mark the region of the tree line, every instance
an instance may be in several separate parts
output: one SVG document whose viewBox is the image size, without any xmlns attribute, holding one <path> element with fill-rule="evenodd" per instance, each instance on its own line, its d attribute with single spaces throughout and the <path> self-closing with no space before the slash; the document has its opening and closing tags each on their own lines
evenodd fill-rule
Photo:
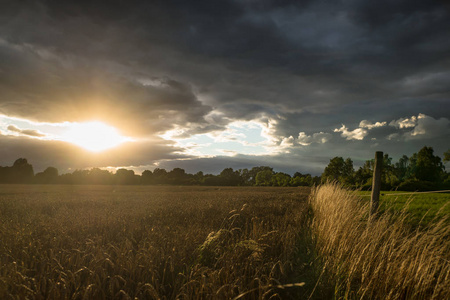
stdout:
<svg viewBox="0 0 450 300">
<path fill-rule="evenodd" d="M 445 167 L 443 163 L 450 161 L 450 150 L 444 153 L 444 157 L 443 162 L 439 156 L 434 155 L 434 151 L 432 147 L 424 146 L 418 153 L 414 153 L 411 157 L 404 155 L 397 162 L 393 163 L 391 158 L 388 154 L 384 154 L 382 166 L 382 171 L 381 190 L 388 190 L 417 191 L 422 191 L 444 189 L 450 189 L 450 173 L 445 171 Z M 369 190 L 372 186 L 372 182 L 374 163 L 374 159 L 366 161 L 358 170 L 354 171 L 352 159 L 348 158 L 344 160 L 341 156 L 332 158 L 322 174 L 322 182 L 327 181 L 337 181 L 346 186 L 356 188 Z"/>
<path fill-rule="evenodd" d="M 369 160 L 355 172 L 351 158 L 334 157 L 330 161 L 321 176 L 314 176 L 297 172 L 293 176 L 282 172 L 275 172 L 270 166 L 261 166 L 236 170 L 225 168 L 219 175 L 205 174 L 201 171 L 194 174 L 186 173 L 184 169 L 178 168 L 168 171 L 162 168 L 157 168 L 152 171 L 146 170 L 139 176 L 133 170 L 119 169 L 115 173 L 97 168 L 93 168 L 89 170 L 76 170 L 71 173 L 60 174 L 55 167 L 49 167 L 42 172 L 34 174 L 32 165 L 24 158 L 17 159 L 11 167 L 0 167 L 0 183 L 66 184 L 136 185 L 195 185 L 218 186 L 278 186 L 283 187 L 312 186 L 328 181 L 337 181 L 344 185 L 356 188 L 369 189 L 371 184 L 374 160 Z M 411 157 L 403 156 L 394 164 L 388 154 L 384 154 L 382 177 L 382 189 L 387 190 L 395 189 L 404 190 L 428 190 L 445 187 L 450 188 L 450 174 L 446 172 L 440 157 L 435 156 L 431 147 L 424 147 L 418 153 L 414 153 Z M 450 150 L 444 154 L 444 161 L 450 161 Z"/>
<path fill-rule="evenodd" d="M 205 174 L 201 171 L 194 174 L 187 173 L 184 169 L 178 168 L 168 171 L 162 168 L 157 168 L 152 171 L 146 169 L 141 175 L 137 175 L 134 171 L 122 168 L 117 170 L 115 173 L 97 168 L 93 168 L 89 170 L 76 170 L 71 173 L 59 174 L 58 170 L 54 167 L 48 167 L 42 172 L 34 174 L 32 165 L 24 158 L 18 158 L 11 167 L 0 167 L 0 183 L 15 183 L 56 184 L 94 184 L 113 185 L 117 184 L 130 185 L 158 185 L 162 184 L 173 185 L 197 185 L 220 186 L 310 186 L 320 183 L 320 177 L 296 172 L 294 176 L 281 172 L 275 172 L 270 166 L 260 166 L 249 169 L 244 169 L 234 170 L 231 168 L 225 168 L 219 175 Z"/>
</svg>

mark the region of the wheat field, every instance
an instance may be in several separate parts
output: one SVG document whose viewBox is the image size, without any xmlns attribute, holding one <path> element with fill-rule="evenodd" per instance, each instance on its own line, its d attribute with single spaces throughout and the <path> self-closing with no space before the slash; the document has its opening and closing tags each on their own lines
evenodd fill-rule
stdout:
<svg viewBox="0 0 450 300">
<path fill-rule="evenodd" d="M 304 293 L 301 281 L 301 264 L 298 260 L 298 243 L 300 230 L 305 222 L 306 202 L 309 192 L 308 188 L 239 188 L 139 186 L 77 186 L 1 185 L 0 193 L 0 299 L 7 299 L 244 299 L 295 299 Z"/>
</svg>

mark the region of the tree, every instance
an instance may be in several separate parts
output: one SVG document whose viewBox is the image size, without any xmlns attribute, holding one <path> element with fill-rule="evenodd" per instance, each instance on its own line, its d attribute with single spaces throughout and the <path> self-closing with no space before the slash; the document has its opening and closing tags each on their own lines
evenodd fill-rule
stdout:
<svg viewBox="0 0 450 300">
<path fill-rule="evenodd" d="M 204 182 L 204 173 L 201 171 L 200 171 L 195 174 L 194 173 L 193 179 L 195 184 L 203 184 Z"/>
<path fill-rule="evenodd" d="M 74 184 L 89 184 L 89 170 L 75 170 L 72 174 L 71 178 L 71 182 Z"/>
<path fill-rule="evenodd" d="M 167 173 L 167 183 L 172 184 L 179 185 L 186 184 L 187 182 L 187 175 L 184 169 L 180 168 L 174 168 L 173 170 Z"/>
<path fill-rule="evenodd" d="M 257 173 L 256 176 L 256 185 L 261 186 L 270 186 L 272 182 L 273 171 L 271 169 L 270 171 L 271 167 L 270 169 L 266 169 Z"/>
<path fill-rule="evenodd" d="M 152 184 L 153 182 L 153 175 L 152 171 L 148 170 L 145 170 L 141 175 L 141 183 L 144 184 Z"/>
<path fill-rule="evenodd" d="M 33 180 L 34 174 L 33 168 L 31 164 L 28 163 L 27 159 L 23 158 L 18 158 L 14 163 L 10 170 L 9 178 L 10 182 L 15 183 L 29 183 Z"/>
<path fill-rule="evenodd" d="M 116 184 L 121 184 L 125 185 L 132 184 L 136 184 L 137 182 L 136 178 L 135 173 L 133 170 L 129 170 L 121 168 L 117 170 L 115 176 L 114 174 Z"/>
<path fill-rule="evenodd" d="M 106 170 L 102 170 L 98 168 L 94 168 L 89 171 L 88 178 L 88 183 L 91 184 L 112 184 L 114 180 L 113 175 L 112 173 Z"/>
<path fill-rule="evenodd" d="M 285 187 L 289 186 L 291 180 L 291 176 L 288 174 L 280 172 L 279 172 L 272 176 L 271 181 L 273 186 L 278 186 Z"/>
<path fill-rule="evenodd" d="M 343 157 L 334 157 L 327 166 L 324 171 L 322 175 L 322 181 L 338 181 L 344 184 L 353 184 L 353 174 L 354 172 L 352 159 L 348 158 L 344 161 Z"/>
<path fill-rule="evenodd" d="M 409 156 L 403 155 L 399 160 L 394 166 L 395 173 L 399 181 L 403 181 L 408 178 L 408 172 L 410 165 L 410 161 L 408 157 Z"/>
<path fill-rule="evenodd" d="M 232 186 L 236 186 L 240 184 L 241 182 L 241 177 L 239 171 L 235 171 L 231 168 L 225 168 L 220 174 L 218 177 L 220 178 L 220 185 Z"/>
<path fill-rule="evenodd" d="M 42 172 L 37 173 L 35 176 L 35 181 L 36 183 L 45 184 L 56 183 L 58 178 L 59 173 L 57 169 L 53 167 L 49 167 Z"/>
<path fill-rule="evenodd" d="M 450 149 L 445 152 L 444 153 L 444 160 L 443 158 L 444 163 L 447 162 L 449 162 L 450 160 Z"/>
<path fill-rule="evenodd" d="M 433 152 L 434 152 L 433 148 L 425 146 L 418 152 L 417 157 L 415 164 L 415 170 L 414 174 L 416 179 L 424 181 L 439 182 L 441 181 L 444 169 L 444 167 L 441 161 L 441 158 L 437 156 L 434 156 Z"/>
<path fill-rule="evenodd" d="M 338 181 L 339 177 L 342 176 L 342 172 L 344 165 L 344 159 L 341 157 L 335 157 L 333 158 L 332 158 L 327 166 L 324 170 L 324 171 L 322 175 L 323 180 L 328 181 Z"/>
<path fill-rule="evenodd" d="M 159 184 L 166 183 L 167 176 L 167 172 L 165 169 L 155 168 L 153 172 L 153 181 L 154 183 Z"/>
<path fill-rule="evenodd" d="M 353 185 L 354 183 L 354 172 L 353 161 L 349 158 L 347 158 L 344 163 L 343 167 L 342 174 L 341 178 L 339 180 L 343 183 L 347 185 Z"/>
<path fill-rule="evenodd" d="M 256 177 L 259 172 L 264 171 L 269 171 L 272 175 L 273 173 L 273 168 L 266 166 L 260 166 L 256 167 L 253 167 L 250 171 L 249 169 L 248 174 L 246 174 L 248 179 L 247 180 L 247 184 L 250 185 L 258 185 L 256 181 Z"/>
<path fill-rule="evenodd" d="M 296 172 L 293 177 L 292 179 L 291 177 L 290 184 L 292 186 L 310 186 L 314 185 L 312 176 L 309 174 L 303 174 L 299 172 Z"/>
<path fill-rule="evenodd" d="M 365 189 L 371 187 L 371 180 L 373 176 L 373 165 L 374 161 L 373 160 L 369 160 L 364 163 L 364 165 L 359 168 L 355 173 L 354 178 L 356 185 L 356 186 L 361 187 Z"/>
</svg>

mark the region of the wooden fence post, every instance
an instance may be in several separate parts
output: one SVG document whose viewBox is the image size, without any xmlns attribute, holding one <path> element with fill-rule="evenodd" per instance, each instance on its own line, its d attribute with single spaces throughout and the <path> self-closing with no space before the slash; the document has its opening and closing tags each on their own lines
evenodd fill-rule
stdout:
<svg viewBox="0 0 450 300">
<path fill-rule="evenodd" d="M 379 204 L 379 200 L 381 185 L 381 174 L 383 162 L 383 152 L 377 151 L 375 154 L 375 159 L 373 177 L 372 192 L 371 196 L 370 215 L 374 215 L 377 212 Z"/>
</svg>

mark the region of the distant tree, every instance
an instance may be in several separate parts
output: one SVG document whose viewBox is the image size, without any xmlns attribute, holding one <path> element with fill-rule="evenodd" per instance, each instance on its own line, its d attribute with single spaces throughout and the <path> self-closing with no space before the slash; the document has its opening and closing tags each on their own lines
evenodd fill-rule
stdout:
<svg viewBox="0 0 450 300">
<path fill-rule="evenodd" d="M 148 170 L 144 170 L 141 176 L 141 183 L 144 184 L 152 184 L 153 182 L 153 175 L 152 171 Z"/>
<path fill-rule="evenodd" d="M 74 184 L 73 175 L 72 173 L 64 173 L 66 174 L 61 174 L 58 179 L 58 183 L 65 184 Z"/>
<path fill-rule="evenodd" d="M 203 184 L 204 182 L 204 173 L 201 171 L 197 172 L 197 173 L 193 175 L 194 184 Z"/>
<path fill-rule="evenodd" d="M 273 172 L 270 167 L 270 169 L 265 169 L 261 171 L 256 174 L 256 185 L 259 186 L 268 186 L 272 185 L 272 180 Z"/>
<path fill-rule="evenodd" d="M 444 153 L 444 157 L 443 161 L 445 162 L 449 162 L 450 160 L 450 149 L 445 152 Z"/>
<path fill-rule="evenodd" d="M 32 182 L 34 175 L 34 173 L 32 165 L 28 163 L 27 159 L 23 158 L 18 158 L 14 163 L 10 170 L 9 178 L 10 182 L 15 183 L 28 183 Z"/>
<path fill-rule="evenodd" d="M 117 170 L 114 176 L 115 178 L 115 183 L 124 185 L 137 184 L 138 181 L 133 170 L 129 170 L 121 168 Z"/>
<path fill-rule="evenodd" d="M 89 170 L 76 170 L 72 173 L 71 180 L 74 185 L 75 184 L 89 184 Z"/>
<path fill-rule="evenodd" d="M 399 181 L 403 181 L 408 178 L 408 172 L 410 165 L 410 161 L 408 157 L 409 156 L 403 155 L 399 160 L 394 166 L 395 173 Z"/>
<path fill-rule="evenodd" d="M 270 172 L 272 175 L 273 173 L 273 168 L 266 166 L 257 166 L 259 167 L 254 167 L 250 170 L 248 171 L 247 178 L 247 184 L 250 185 L 258 185 L 258 183 L 256 181 L 256 177 L 259 172 L 264 171 L 268 171 L 267 174 Z"/>
<path fill-rule="evenodd" d="M 252 179 L 250 171 L 246 168 L 239 170 L 239 174 L 241 178 L 241 184 L 244 185 L 249 186 L 247 185 L 252 185 L 255 184 L 251 182 Z"/>
<path fill-rule="evenodd" d="M 381 188 L 384 190 L 390 190 L 392 189 L 400 183 L 399 178 L 398 180 L 397 172 L 395 167 L 396 166 L 392 164 L 392 159 L 388 154 L 384 154 L 383 159 L 382 171 Z"/>
<path fill-rule="evenodd" d="M 88 174 L 88 178 L 89 184 L 95 184 L 102 185 L 113 184 L 114 180 L 114 175 L 110 172 L 106 170 L 102 170 L 98 168 L 94 168 L 90 170 Z"/>
<path fill-rule="evenodd" d="M 35 181 L 36 183 L 45 184 L 56 183 L 58 179 L 59 174 L 58 170 L 54 167 L 48 167 L 42 172 L 36 173 L 34 182 Z"/>
<path fill-rule="evenodd" d="M 353 161 L 349 158 L 347 158 L 344 163 L 343 167 L 342 174 L 341 178 L 339 180 L 348 185 L 353 185 L 354 183 L 354 172 Z"/>
<path fill-rule="evenodd" d="M 322 175 L 322 181 L 338 181 L 344 184 L 349 184 L 347 185 L 353 184 L 354 179 L 353 178 L 354 169 L 353 168 L 353 162 L 349 157 L 345 160 L 341 157 L 335 157 L 330 160 L 330 162 L 325 169 Z"/>
<path fill-rule="evenodd" d="M 272 186 L 277 186 L 286 187 L 290 185 L 291 177 L 289 174 L 279 172 L 274 175 L 271 177 Z"/>
<path fill-rule="evenodd" d="M 167 172 L 165 169 L 155 168 L 153 172 L 153 182 L 157 184 L 160 184 L 167 183 Z"/>
<path fill-rule="evenodd" d="M 178 168 L 174 168 L 174 169 L 167 173 L 166 177 L 167 179 L 167 183 L 172 184 L 179 185 L 186 184 L 188 181 L 188 177 L 184 169 Z"/>
<path fill-rule="evenodd" d="M 338 181 L 341 176 L 342 176 L 344 167 L 344 159 L 341 157 L 335 157 L 331 159 L 329 163 L 324 170 L 324 171 L 322 175 L 322 179 L 326 181 Z"/>
<path fill-rule="evenodd" d="M 218 186 L 222 184 L 220 179 L 219 176 L 216 176 L 211 174 L 208 174 L 204 175 L 204 181 L 203 179 L 204 185 L 211 186 Z"/>
<path fill-rule="evenodd" d="M 290 186 L 312 186 L 313 184 L 313 179 L 310 174 L 303 174 L 299 172 L 296 172 L 290 181 Z"/>
<path fill-rule="evenodd" d="M 432 147 L 428 147 L 424 146 L 418 153 L 415 162 L 415 166 L 414 175 L 418 180 L 436 182 L 440 182 L 443 175 L 444 167 L 441 161 L 441 158 L 433 155 L 434 151 Z"/>
<path fill-rule="evenodd" d="M 364 163 L 364 165 L 359 168 L 355 173 L 354 178 L 356 186 L 362 188 L 370 188 L 371 186 L 371 182 L 373 175 L 373 160 L 369 160 Z"/>
<path fill-rule="evenodd" d="M 239 171 L 235 171 L 231 168 L 226 168 L 219 174 L 218 178 L 219 176 L 220 185 L 231 186 L 235 186 L 240 185 L 241 181 L 241 177 Z"/>
</svg>

